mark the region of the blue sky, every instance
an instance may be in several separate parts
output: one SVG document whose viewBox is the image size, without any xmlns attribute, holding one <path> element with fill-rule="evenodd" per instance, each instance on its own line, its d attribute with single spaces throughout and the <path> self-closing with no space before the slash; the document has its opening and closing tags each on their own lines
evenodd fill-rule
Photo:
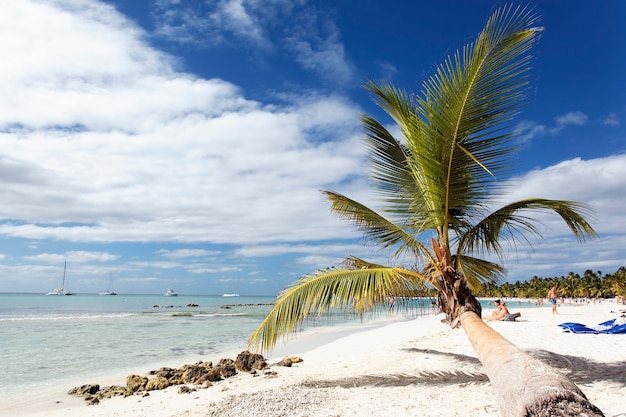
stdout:
<svg viewBox="0 0 626 417">
<path fill-rule="evenodd" d="M 497 3 L 489 1 L 423 1 L 415 2 L 349 1 L 263 0 L 22 0 L 3 5 L 0 21 L 0 180 L 3 192 L 0 208 L 0 292 L 46 292 L 59 285 L 67 258 L 69 289 L 80 294 L 104 291 L 112 274 L 114 289 L 121 293 L 160 293 L 171 287 L 184 294 L 223 294 L 273 295 L 301 275 L 334 264 L 350 254 L 386 264 L 387 254 L 365 246 L 356 230 L 333 217 L 319 190 L 338 191 L 366 204 L 376 205 L 369 190 L 359 122 L 362 112 L 388 123 L 361 87 L 366 79 L 387 80 L 407 90 L 419 92 L 421 83 L 450 54 L 475 38 Z M 544 241 L 507 257 L 508 281 L 594 270 L 609 273 L 626 264 L 626 130 L 626 3 L 621 1 L 552 1 L 531 2 L 541 16 L 545 32 L 535 50 L 533 96 L 515 122 L 522 133 L 518 167 L 514 176 L 510 201 L 526 197 L 561 198 L 584 202 L 596 210 L 593 223 L 602 238 L 579 246 L 556 218 L 545 217 Z"/>
</svg>

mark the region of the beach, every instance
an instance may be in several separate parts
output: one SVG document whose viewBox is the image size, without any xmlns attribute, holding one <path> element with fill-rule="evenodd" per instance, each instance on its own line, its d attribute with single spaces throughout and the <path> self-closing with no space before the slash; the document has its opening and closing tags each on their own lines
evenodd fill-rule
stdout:
<svg viewBox="0 0 626 417">
<path fill-rule="evenodd" d="M 98 405 L 87 406 L 84 400 L 67 395 L 68 386 L 40 393 L 34 380 L 31 392 L 25 393 L 29 401 L 0 410 L 1 416 L 30 417 L 148 417 L 262 416 L 329 417 L 368 416 L 376 417 L 429 416 L 499 416 L 491 386 L 463 330 L 450 328 L 441 322 L 441 315 L 413 318 L 397 313 L 359 324 L 304 331 L 278 344 L 273 351 L 264 354 L 271 366 L 270 373 L 258 372 L 257 376 L 243 373 L 187 394 L 179 394 L 177 385 L 151 392 L 146 396 L 116 397 L 102 400 Z M 626 334 L 575 334 L 564 332 L 556 325 L 563 322 L 578 322 L 592 326 L 612 318 L 622 321 L 620 310 L 626 308 L 611 301 L 598 304 L 560 304 L 557 316 L 551 313 L 549 302 L 538 308 L 525 308 L 517 322 L 487 322 L 490 326 L 520 348 L 560 370 L 579 386 L 586 396 L 608 416 L 626 416 L 626 403 L 622 400 L 626 384 Z M 76 381 L 76 386 L 89 383 L 125 385 L 125 375 L 105 381 Z M 283 357 L 291 355 L 303 358 L 302 362 L 289 367 L 275 366 Z M 516 302 L 508 301 L 510 312 L 516 312 Z M 218 361 L 220 357 L 200 359 Z M 131 368 L 128 374 L 137 372 Z"/>
</svg>

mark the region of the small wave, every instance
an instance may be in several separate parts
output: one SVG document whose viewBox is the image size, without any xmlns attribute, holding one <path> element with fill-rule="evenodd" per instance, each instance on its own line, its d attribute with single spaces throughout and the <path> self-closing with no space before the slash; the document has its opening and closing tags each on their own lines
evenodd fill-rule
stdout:
<svg viewBox="0 0 626 417">
<path fill-rule="evenodd" d="M 196 314 L 195 317 L 228 317 L 243 316 L 247 316 L 250 314 L 246 313 L 199 313 L 201 314 Z"/>
<path fill-rule="evenodd" d="M 58 321 L 89 320 L 108 319 L 123 318 L 133 316 L 133 313 L 113 313 L 109 314 L 84 314 L 62 315 L 55 314 L 47 315 L 18 315 L 0 316 L 0 322 L 12 322 L 29 321 L 33 322 L 38 321 Z"/>
</svg>

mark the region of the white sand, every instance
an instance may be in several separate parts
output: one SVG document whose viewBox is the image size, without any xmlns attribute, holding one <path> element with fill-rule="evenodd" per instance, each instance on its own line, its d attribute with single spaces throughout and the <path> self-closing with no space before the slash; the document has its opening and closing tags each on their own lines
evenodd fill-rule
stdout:
<svg viewBox="0 0 626 417">
<path fill-rule="evenodd" d="M 151 392 L 149 396 L 105 399 L 98 405 L 86 406 L 83 400 L 66 395 L 67 387 L 63 387 L 57 392 L 29 396 L 21 403 L 0 409 L 0 416 L 29 417 L 202 417 L 206 416 L 315 417 L 492 416 L 498 415 L 490 385 L 474 352 L 462 329 L 453 330 L 440 322 L 442 315 L 418 319 L 407 319 L 399 314 L 392 317 L 356 327 L 304 332 L 267 355 L 270 363 L 275 363 L 285 355 L 297 355 L 305 361 L 290 368 L 271 366 L 278 373 L 275 377 L 241 374 L 190 394 L 177 394 L 178 386 Z M 549 303 L 540 308 L 524 309 L 518 322 L 488 322 L 491 326 L 519 347 L 559 369 L 574 381 L 594 404 L 608 416 L 626 416 L 626 335 L 588 334 L 563 333 L 556 324 L 568 321 L 594 325 L 611 318 L 623 320 L 617 310 L 625 307 L 606 302 L 598 305 L 561 305 L 558 315 L 551 315 Z M 124 375 L 119 381 L 77 381 L 76 386 L 87 382 L 105 385 L 126 383 Z M 510 310 L 515 313 L 516 302 L 508 302 Z"/>
</svg>

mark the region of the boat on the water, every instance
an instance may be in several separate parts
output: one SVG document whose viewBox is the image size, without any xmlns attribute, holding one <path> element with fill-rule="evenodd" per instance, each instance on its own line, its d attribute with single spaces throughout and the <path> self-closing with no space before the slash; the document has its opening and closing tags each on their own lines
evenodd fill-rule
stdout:
<svg viewBox="0 0 626 417">
<path fill-rule="evenodd" d="M 67 262 L 65 259 L 63 277 L 62 281 L 62 285 L 60 288 L 56 288 L 45 294 L 48 295 L 73 295 L 73 293 L 65 290 L 66 270 Z"/>
<path fill-rule="evenodd" d="M 164 295 L 167 296 L 178 296 L 178 292 L 177 294 L 174 290 L 170 289 L 167 289 L 167 290 Z"/>
<path fill-rule="evenodd" d="M 109 289 L 105 291 L 99 293 L 99 295 L 117 295 L 117 293 L 111 290 L 111 288 L 112 274 L 110 273 L 109 285 Z"/>
<path fill-rule="evenodd" d="M 232 293 L 227 293 L 222 295 L 224 296 L 222 297 L 238 297 L 239 295 L 240 294 Z"/>
</svg>

